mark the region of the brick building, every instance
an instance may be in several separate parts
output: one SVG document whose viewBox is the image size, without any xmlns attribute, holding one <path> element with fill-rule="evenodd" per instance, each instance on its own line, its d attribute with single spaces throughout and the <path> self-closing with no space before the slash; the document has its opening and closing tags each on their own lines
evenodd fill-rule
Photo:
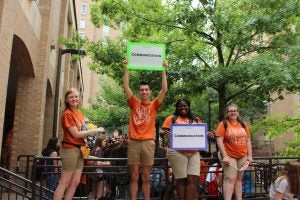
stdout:
<svg viewBox="0 0 300 200">
<path fill-rule="evenodd" d="M 108 39 L 113 40 L 119 36 L 120 32 L 107 26 L 103 26 L 98 28 L 93 25 L 90 19 L 90 7 L 92 3 L 92 0 L 75 0 L 76 4 L 77 21 L 79 34 L 83 37 L 85 37 L 92 41 L 98 42 L 99 41 L 106 43 Z M 96 102 L 99 91 L 100 90 L 99 85 L 99 76 L 96 72 L 89 70 L 88 64 L 92 61 L 87 55 L 82 60 L 82 68 L 84 87 L 83 96 L 88 98 L 84 98 L 82 104 L 83 107 L 89 107 L 91 104 Z"/>
<path fill-rule="evenodd" d="M 0 137 L 1 165 L 11 170 L 15 169 L 17 155 L 28 154 L 34 155 L 39 154 L 50 137 L 58 134 L 55 130 L 59 125 L 59 115 L 62 111 L 64 102 L 62 97 L 67 88 L 74 87 L 81 91 L 84 91 L 81 64 L 78 62 L 70 62 L 70 53 L 59 54 L 59 49 L 64 47 L 60 42 L 62 37 L 70 37 L 73 29 L 77 29 L 76 17 L 75 0 L 65 0 L 61 1 L 51 0 L 0 0 L 0 50 L 1 54 L 0 65 L 0 129 L 2 133 Z M 61 58 L 61 70 L 58 70 L 58 62 Z M 58 116 L 54 116 L 56 112 Z"/>
</svg>

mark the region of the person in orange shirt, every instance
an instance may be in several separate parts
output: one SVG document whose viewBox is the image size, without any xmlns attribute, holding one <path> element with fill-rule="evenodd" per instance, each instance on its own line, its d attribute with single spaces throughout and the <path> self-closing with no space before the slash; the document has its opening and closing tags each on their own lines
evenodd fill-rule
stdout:
<svg viewBox="0 0 300 200">
<path fill-rule="evenodd" d="M 71 89 L 66 91 L 65 96 L 65 109 L 63 112 L 61 119 L 61 123 L 64 133 L 61 152 L 62 168 L 61 176 L 57 187 L 55 191 L 53 199 L 56 200 L 60 200 L 64 198 L 66 200 L 71 200 L 73 197 L 77 187 L 80 181 L 83 168 L 84 159 L 81 154 L 80 146 L 85 145 L 84 138 L 91 135 L 95 135 L 100 132 L 105 132 L 104 128 L 101 127 L 90 130 L 82 130 L 85 123 L 85 119 L 83 113 L 78 109 L 79 101 L 79 93 L 76 89 Z"/>
<path fill-rule="evenodd" d="M 222 166 L 224 173 L 223 190 L 224 200 L 231 200 L 234 191 L 237 200 L 242 200 L 242 184 L 243 170 L 239 170 L 245 168 L 246 164 L 251 164 L 253 160 L 252 159 L 252 151 L 250 133 L 246 123 L 242 122 L 239 118 L 239 110 L 237 105 L 232 104 L 227 107 L 226 111 L 227 115 L 226 121 L 227 127 L 224 126 L 224 122 L 220 122 L 216 130 L 217 143 L 221 154 L 221 160 Z"/>
<path fill-rule="evenodd" d="M 198 181 L 200 173 L 200 155 L 198 150 L 175 150 L 168 147 L 167 153 L 167 157 L 170 163 L 176 183 L 176 188 L 177 194 L 180 200 L 192 200 L 196 197 L 197 191 Z M 175 104 L 176 109 L 173 115 L 168 116 L 165 120 L 162 127 L 165 135 L 170 136 L 170 130 L 171 124 L 196 124 L 201 123 L 200 119 L 192 115 L 190 108 L 190 102 L 186 99 L 179 99 Z"/>
<path fill-rule="evenodd" d="M 166 70 L 162 70 L 162 87 L 157 97 L 151 101 L 151 93 L 152 91 L 149 83 L 144 81 L 140 83 L 138 90 L 139 99 L 134 96 L 132 91 L 129 86 L 129 74 L 126 64 L 127 66 L 128 60 L 123 60 L 124 70 L 123 85 L 130 109 L 129 131 L 128 152 L 128 163 L 130 171 L 130 199 L 135 200 L 136 198 L 138 189 L 139 169 L 141 165 L 142 187 L 143 194 L 145 200 L 150 199 L 150 174 L 154 162 L 155 142 L 155 118 L 161 104 L 168 90 L 166 74 Z M 163 64 L 164 67 L 168 67 L 168 63 L 166 60 Z"/>
</svg>

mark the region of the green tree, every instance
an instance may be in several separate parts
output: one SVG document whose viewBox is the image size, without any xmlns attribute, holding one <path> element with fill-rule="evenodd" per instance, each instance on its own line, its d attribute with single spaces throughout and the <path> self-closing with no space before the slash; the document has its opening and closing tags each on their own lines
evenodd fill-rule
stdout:
<svg viewBox="0 0 300 200">
<path fill-rule="evenodd" d="M 157 0 L 148 1 L 138 0 L 119 1 L 113 0 L 102 0 L 93 2 L 91 10 L 91 17 L 94 24 L 100 26 L 104 24 L 124 30 L 121 41 L 118 49 L 124 50 L 123 46 L 125 41 L 140 42 L 148 42 L 165 43 L 167 47 L 167 55 L 171 65 L 168 76 L 172 83 L 180 83 L 175 93 L 196 95 L 208 90 L 213 90 L 215 94 L 212 98 L 217 98 L 219 105 L 219 120 L 223 118 L 226 105 L 234 101 L 241 102 L 249 107 L 257 107 L 262 106 L 262 100 L 272 101 L 271 94 L 277 93 L 281 97 L 282 90 L 299 91 L 300 87 L 299 64 L 299 8 L 300 4 L 299 0 L 219 0 L 201 0 L 197 1 L 177 0 L 169 0 L 165 1 Z M 110 62 L 103 65 L 102 69 L 109 68 L 116 59 L 112 58 Z"/>
<path fill-rule="evenodd" d="M 91 107 L 93 108 L 83 109 L 84 114 L 90 119 L 90 121 L 98 126 L 102 126 L 108 128 L 116 128 L 128 123 L 129 115 L 128 117 L 129 110 L 127 106 L 123 89 L 120 85 L 111 78 L 105 75 L 100 75 L 100 92 L 98 96 L 98 102 Z"/>
<path fill-rule="evenodd" d="M 284 134 L 290 133 L 290 132 L 294 133 L 294 138 L 291 139 L 286 145 L 283 151 L 280 152 L 281 156 L 300 156 L 300 115 L 293 117 L 281 114 L 279 115 L 269 116 L 264 119 L 259 120 L 254 123 L 255 124 L 251 126 L 251 132 L 256 133 L 265 133 L 268 138 L 272 140 Z"/>
</svg>

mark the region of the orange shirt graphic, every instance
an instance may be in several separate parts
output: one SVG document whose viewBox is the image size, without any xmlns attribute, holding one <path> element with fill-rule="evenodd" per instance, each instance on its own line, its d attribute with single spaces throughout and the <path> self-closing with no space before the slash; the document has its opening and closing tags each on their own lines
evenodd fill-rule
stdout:
<svg viewBox="0 0 300 200">
<path fill-rule="evenodd" d="M 152 101 L 148 104 L 142 104 L 140 100 L 133 96 L 128 100 L 128 104 L 131 110 L 129 124 L 129 138 L 139 140 L 150 140 L 148 139 L 154 140 L 155 138 L 155 131 L 156 133 L 155 124 L 155 118 L 160 106 L 159 102 L 158 102 L 157 98 Z"/>
<path fill-rule="evenodd" d="M 64 133 L 63 140 L 76 145 L 84 145 L 85 143 L 83 139 L 84 138 L 76 138 L 69 132 L 68 128 L 75 126 L 76 126 L 78 131 L 81 131 L 82 126 L 84 122 L 84 116 L 81 111 L 77 110 L 79 111 L 75 112 L 68 108 L 64 111 L 62 116 L 61 119 L 62 129 L 63 127 Z M 69 144 L 64 144 L 64 147 L 69 148 L 73 148 L 75 147 Z"/>
<path fill-rule="evenodd" d="M 174 116 L 175 115 L 171 115 L 167 117 L 163 123 L 162 128 L 166 128 L 170 129 L 172 123 L 172 119 Z M 187 118 L 183 118 L 179 116 L 178 116 L 175 122 L 177 124 L 189 124 L 189 119 Z M 195 153 L 199 150 L 177 150 L 178 152 L 187 153 Z M 199 120 L 198 118 L 198 124 L 202 123 L 201 122 L 200 118 Z M 196 124 L 196 122 L 194 122 L 191 124 Z"/>
<path fill-rule="evenodd" d="M 245 127 L 244 129 L 240 123 L 235 124 L 237 125 L 232 125 L 227 119 L 227 126 L 226 131 L 225 133 L 225 128 L 222 122 L 220 123 L 219 124 L 216 130 L 216 136 L 223 137 L 225 137 L 223 141 L 226 152 L 230 157 L 235 158 L 239 158 L 243 157 L 247 155 L 247 139 L 250 138 L 250 133 L 248 129 L 247 125 L 245 122 Z"/>
</svg>

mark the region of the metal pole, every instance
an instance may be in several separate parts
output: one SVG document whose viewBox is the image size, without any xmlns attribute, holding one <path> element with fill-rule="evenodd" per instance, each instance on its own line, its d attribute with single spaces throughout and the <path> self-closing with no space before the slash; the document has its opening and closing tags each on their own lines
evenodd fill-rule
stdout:
<svg viewBox="0 0 300 200">
<path fill-rule="evenodd" d="M 208 131 L 211 131 L 211 102 L 209 99 L 208 104 Z M 209 151 L 211 154 L 211 139 L 212 138 L 208 137 Z"/>
<path fill-rule="evenodd" d="M 61 68 L 61 64 L 62 50 L 63 49 L 59 48 L 58 53 L 57 65 L 56 78 L 55 96 L 54 109 L 53 126 L 53 130 L 52 137 L 57 137 L 57 131 L 58 127 L 57 127 L 59 103 L 60 88 L 60 84 Z"/>
<path fill-rule="evenodd" d="M 63 49 L 59 48 L 58 50 L 57 69 L 56 74 L 56 78 L 55 97 L 54 107 L 53 126 L 53 130 L 52 137 L 57 137 L 58 135 L 58 115 L 59 105 L 60 87 L 61 68 L 61 61 L 62 55 L 67 53 L 81 55 L 85 55 L 85 51 L 84 50 L 76 49 Z M 81 63 L 80 64 L 81 66 Z"/>
</svg>

